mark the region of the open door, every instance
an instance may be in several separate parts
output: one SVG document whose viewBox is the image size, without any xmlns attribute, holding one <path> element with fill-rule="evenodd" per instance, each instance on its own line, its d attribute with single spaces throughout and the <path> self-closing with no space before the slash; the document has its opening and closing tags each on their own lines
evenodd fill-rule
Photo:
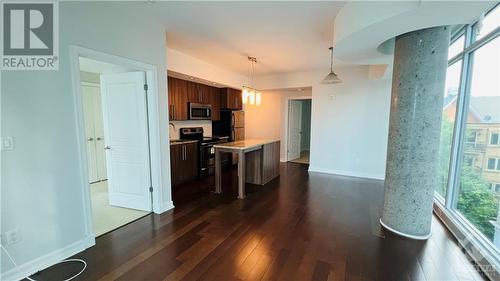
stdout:
<svg viewBox="0 0 500 281">
<path fill-rule="evenodd" d="M 300 157 L 301 147 L 301 128 L 302 102 L 295 100 L 290 100 L 289 103 L 288 126 L 288 138 L 287 159 L 288 161 L 296 159 Z"/>
<path fill-rule="evenodd" d="M 150 189 L 151 184 L 149 155 L 147 113 L 147 107 L 145 86 L 145 73 L 141 72 L 127 72 L 129 73 L 107 74 L 101 75 L 101 91 L 103 111 L 103 119 L 105 139 L 106 163 L 107 170 L 109 203 L 116 206 L 147 211 L 152 211 Z"/>
</svg>

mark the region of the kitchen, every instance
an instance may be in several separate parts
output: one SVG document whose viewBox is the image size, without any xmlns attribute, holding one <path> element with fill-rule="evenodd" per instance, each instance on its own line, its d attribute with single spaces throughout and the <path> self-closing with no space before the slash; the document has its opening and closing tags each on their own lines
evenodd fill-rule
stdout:
<svg viewBox="0 0 500 281">
<path fill-rule="evenodd" d="M 187 75 L 168 71 L 168 94 L 170 141 L 170 156 L 172 191 L 174 204 L 184 203 L 207 195 L 212 192 L 221 193 L 224 187 L 233 187 L 238 182 L 238 198 L 243 199 L 245 195 L 244 188 L 247 183 L 255 185 L 263 185 L 279 175 L 279 140 L 245 140 L 245 125 L 244 106 L 245 100 L 241 89 L 236 89 Z M 216 159 L 217 150 L 221 150 L 220 157 Z M 255 104 L 255 100 L 250 100 L 250 104 Z M 221 165 L 216 171 L 217 164 Z M 216 182 L 220 183 L 217 189 Z"/>
</svg>

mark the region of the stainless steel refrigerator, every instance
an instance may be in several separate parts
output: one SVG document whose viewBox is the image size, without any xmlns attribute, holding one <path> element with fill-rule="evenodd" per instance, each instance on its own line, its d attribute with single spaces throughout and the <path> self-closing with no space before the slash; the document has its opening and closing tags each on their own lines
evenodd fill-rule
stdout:
<svg viewBox="0 0 500 281">
<path fill-rule="evenodd" d="M 242 140 L 245 138 L 245 128 L 244 111 L 221 110 L 220 119 L 219 121 L 214 121 L 212 125 L 213 134 L 216 136 L 225 136 L 229 137 L 230 142 Z M 229 154 L 226 156 L 224 156 L 227 162 L 233 165 L 237 163 L 237 154 Z"/>
<path fill-rule="evenodd" d="M 213 121 L 213 134 L 217 136 L 225 136 L 229 137 L 229 141 L 234 141 L 243 140 L 245 137 L 245 128 L 244 111 L 221 110 L 220 119 L 219 121 Z"/>
</svg>

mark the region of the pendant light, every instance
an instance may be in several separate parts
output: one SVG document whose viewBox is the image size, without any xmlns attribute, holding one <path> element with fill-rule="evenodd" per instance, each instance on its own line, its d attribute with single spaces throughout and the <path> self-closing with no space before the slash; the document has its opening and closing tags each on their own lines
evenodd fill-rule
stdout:
<svg viewBox="0 0 500 281">
<path fill-rule="evenodd" d="M 332 84 L 341 83 L 342 81 L 338 76 L 333 70 L 333 47 L 328 48 L 331 52 L 331 60 L 330 69 L 330 73 L 324 77 L 321 81 L 322 84 Z"/>
<path fill-rule="evenodd" d="M 255 63 L 257 63 L 257 59 L 254 57 L 250 57 L 249 55 L 248 60 L 252 68 L 251 73 L 251 81 L 250 86 L 243 86 L 242 95 L 242 100 L 243 104 L 260 105 L 262 100 L 261 93 L 261 92 L 254 87 L 254 79 Z"/>
</svg>

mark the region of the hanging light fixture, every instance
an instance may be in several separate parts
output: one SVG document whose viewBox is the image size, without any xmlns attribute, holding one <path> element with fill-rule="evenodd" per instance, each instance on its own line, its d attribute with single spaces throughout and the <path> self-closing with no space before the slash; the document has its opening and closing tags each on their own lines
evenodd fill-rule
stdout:
<svg viewBox="0 0 500 281">
<path fill-rule="evenodd" d="M 326 76 L 321 80 L 322 85 L 323 84 L 332 84 L 341 83 L 342 81 L 338 76 L 333 70 L 333 47 L 328 48 L 331 52 L 331 56 L 330 73 Z"/>
<path fill-rule="evenodd" d="M 261 93 L 261 92 L 254 87 L 254 80 L 255 64 L 257 63 L 257 59 L 254 57 L 250 57 L 249 55 L 248 60 L 251 66 L 251 73 L 250 75 L 251 79 L 250 86 L 243 86 L 242 94 L 242 98 L 243 104 L 260 105 L 262 100 Z"/>
</svg>

